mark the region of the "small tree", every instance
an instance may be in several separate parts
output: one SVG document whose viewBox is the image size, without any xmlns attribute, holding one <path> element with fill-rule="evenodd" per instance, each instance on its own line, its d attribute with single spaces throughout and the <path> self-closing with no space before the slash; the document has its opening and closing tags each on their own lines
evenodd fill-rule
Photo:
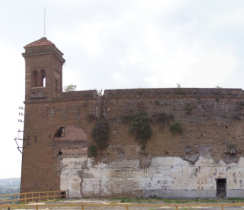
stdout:
<svg viewBox="0 0 244 210">
<path fill-rule="evenodd" d="M 64 91 L 65 92 L 75 91 L 77 86 L 72 84 L 65 86 Z"/>
</svg>

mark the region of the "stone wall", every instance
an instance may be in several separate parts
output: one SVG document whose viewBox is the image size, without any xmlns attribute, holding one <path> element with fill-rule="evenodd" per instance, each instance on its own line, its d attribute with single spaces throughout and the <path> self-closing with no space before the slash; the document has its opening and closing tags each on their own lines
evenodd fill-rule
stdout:
<svg viewBox="0 0 244 210">
<path fill-rule="evenodd" d="M 25 134 L 21 191 L 68 190 L 71 197 L 81 197 L 100 196 L 104 197 L 130 195 L 172 197 L 216 197 L 216 178 L 225 178 L 227 182 L 227 197 L 239 197 L 243 191 L 242 181 L 243 175 L 244 133 L 244 95 L 241 89 L 192 89 L 176 88 L 174 89 L 142 89 L 120 90 L 105 90 L 103 95 L 99 95 L 96 91 L 78 91 L 67 93 L 63 93 L 53 98 L 36 98 L 26 101 L 25 124 Z M 130 132 L 128 123 L 124 122 L 124 118 L 139 112 L 144 112 L 148 115 L 152 129 L 152 135 L 143 151 L 138 143 Z M 88 158 L 87 153 L 88 148 L 94 141 L 91 134 L 97 119 L 102 116 L 107 120 L 110 129 L 108 147 L 103 151 L 99 151 L 97 158 Z M 173 117 L 169 123 L 163 125 L 154 118 L 161 114 L 169 115 Z M 172 133 L 171 127 L 175 123 L 180 124 L 183 133 Z M 64 136 L 54 136 L 61 127 L 65 129 Z"/>
<path fill-rule="evenodd" d="M 211 146 L 211 155 L 216 161 L 224 158 L 227 144 L 234 144 L 239 148 L 244 148 L 243 134 L 244 104 L 243 91 L 237 89 L 233 90 L 223 89 L 179 89 L 150 89 L 146 90 L 142 89 L 136 90 L 109 90 L 104 92 L 104 114 L 110 123 L 111 129 L 111 144 L 120 146 L 124 144 L 128 145 L 135 144 L 135 139 L 128 133 L 128 124 L 124 124 L 122 120 L 124 116 L 130 115 L 140 110 L 145 111 L 152 120 L 152 124 L 153 133 L 152 137 L 148 142 L 146 150 L 153 156 L 174 156 L 183 157 L 185 153 L 185 149 L 190 147 L 199 152 L 199 146 Z M 169 125 L 163 126 L 158 123 L 153 121 L 154 116 L 159 114 L 163 114 L 172 115 L 174 119 Z M 170 125 L 176 122 L 181 125 L 183 132 L 181 135 L 173 135 L 170 131 Z M 132 158 L 137 157 L 133 151 L 131 154 L 126 150 L 126 156 Z"/>
</svg>

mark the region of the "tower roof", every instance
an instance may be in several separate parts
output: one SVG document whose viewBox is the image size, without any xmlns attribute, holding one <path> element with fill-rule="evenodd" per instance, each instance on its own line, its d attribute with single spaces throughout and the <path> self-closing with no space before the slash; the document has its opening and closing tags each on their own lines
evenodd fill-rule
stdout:
<svg viewBox="0 0 244 210">
<path fill-rule="evenodd" d="M 22 54 L 25 58 L 34 55 L 39 55 L 50 54 L 50 53 L 55 55 L 63 64 L 65 61 L 63 57 L 63 53 L 55 46 L 55 44 L 50 41 L 45 37 L 43 37 L 40 39 L 30 43 L 25 46 L 24 45 L 25 50 L 26 51 Z"/>
<path fill-rule="evenodd" d="M 26 45 L 24 48 L 34 47 L 41 46 L 51 46 L 56 47 L 54 44 L 45 37 L 40 38 L 42 39 L 37 40 Z"/>
</svg>

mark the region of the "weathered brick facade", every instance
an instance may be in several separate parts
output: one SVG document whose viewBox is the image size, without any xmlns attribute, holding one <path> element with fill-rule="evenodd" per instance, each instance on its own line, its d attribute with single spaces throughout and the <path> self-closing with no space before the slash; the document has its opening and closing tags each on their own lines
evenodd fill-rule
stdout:
<svg viewBox="0 0 244 210">
<path fill-rule="evenodd" d="M 242 157 L 244 153 L 244 92 L 240 89 L 208 89 L 186 88 L 105 90 L 102 96 L 94 90 L 84 91 L 62 92 L 62 66 L 64 62 L 63 55 L 47 38 L 43 38 L 26 46 L 24 56 L 26 63 L 26 84 L 24 142 L 22 164 L 21 191 L 69 190 L 71 197 L 134 195 L 148 196 L 155 195 L 165 197 L 215 197 L 217 188 L 214 180 L 227 179 L 227 197 L 240 197 L 244 191 L 242 181 L 244 177 L 244 161 Z M 128 124 L 123 122 L 124 117 L 130 115 L 141 110 L 148 114 L 152 128 L 152 135 L 143 151 L 128 130 Z M 87 148 L 93 143 L 92 132 L 96 120 L 101 115 L 106 119 L 109 125 L 109 145 L 105 150 L 99 153 L 96 159 L 87 157 Z M 172 116 L 172 121 L 162 126 L 154 117 L 164 114 Z M 172 126 L 176 123 L 181 126 L 182 133 L 172 133 Z M 181 174 L 179 179 L 175 174 Z M 193 184 L 186 183 L 190 180 Z"/>
</svg>

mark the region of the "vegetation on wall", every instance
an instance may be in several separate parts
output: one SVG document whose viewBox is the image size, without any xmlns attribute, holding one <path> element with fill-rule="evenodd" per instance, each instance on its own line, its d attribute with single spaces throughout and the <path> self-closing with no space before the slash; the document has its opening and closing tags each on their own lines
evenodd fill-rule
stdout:
<svg viewBox="0 0 244 210">
<path fill-rule="evenodd" d="M 133 135 L 135 139 L 139 144 L 143 150 L 144 150 L 148 141 L 151 137 L 152 135 L 151 120 L 147 113 L 144 111 L 139 111 L 141 112 L 131 113 L 121 117 L 123 123 L 125 123 L 129 125 L 129 133 Z"/>
<path fill-rule="evenodd" d="M 97 147 L 94 145 L 90 145 L 88 148 L 88 157 L 95 157 L 93 158 L 97 157 Z"/>
<path fill-rule="evenodd" d="M 98 119 L 95 123 L 95 125 L 92 131 L 92 137 L 98 148 L 98 149 L 102 150 L 106 149 L 108 145 L 109 135 L 109 125 L 106 119 L 104 118 L 100 118 L 102 119 Z"/>
<path fill-rule="evenodd" d="M 183 132 L 183 130 L 181 124 L 178 122 L 174 122 L 174 123 L 170 125 L 170 130 L 173 135 L 180 134 L 184 133 Z"/>
<path fill-rule="evenodd" d="M 216 95 L 215 99 L 218 104 L 220 102 L 220 98 L 217 96 Z"/>
<path fill-rule="evenodd" d="M 131 119 L 131 120 L 129 124 L 129 132 L 134 136 L 136 141 L 141 145 L 142 149 L 145 149 L 147 142 L 151 137 L 152 135 L 152 130 L 150 122 L 150 118 L 148 116 L 146 112 L 142 112 L 135 114 Z"/>
<path fill-rule="evenodd" d="M 73 84 L 70 84 L 64 87 L 64 92 L 66 92 L 75 91 L 77 86 Z"/>
<path fill-rule="evenodd" d="M 174 121 L 174 117 L 172 114 L 168 114 L 163 112 L 154 114 L 151 118 L 146 111 L 140 111 L 138 112 L 129 112 L 131 113 L 121 117 L 122 122 L 127 124 L 129 128 L 128 129 L 130 134 L 134 136 L 136 142 L 140 145 L 142 150 L 145 150 L 147 144 L 153 133 L 151 125 L 152 122 L 156 123 L 161 126 L 168 126 L 172 134 L 182 134 L 183 130 L 180 123 Z M 89 146 L 88 151 L 88 157 L 97 157 L 99 150 L 103 150 L 107 148 L 109 144 L 109 124 L 107 120 L 103 117 L 96 119 L 92 116 L 90 121 L 96 120 L 94 126 L 92 130 L 92 137 L 95 144 Z"/>
<path fill-rule="evenodd" d="M 187 103 L 189 104 L 186 104 L 184 108 L 187 115 L 191 115 L 194 108 L 195 108 L 193 104 Z"/>
<path fill-rule="evenodd" d="M 140 144 L 141 148 L 144 150 L 148 141 L 151 137 L 153 132 L 152 129 L 151 124 L 152 122 L 157 124 L 162 127 L 169 126 L 169 128 L 172 134 L 176 135 L 177 134 L 181 134 L 184 132 L 180 123 L 174 121 L 174 117 L 172 114 L 168 114 L 163 112 L 157 113 L 150 117 L 149 116 L 145 111 L 141 111 L 141 112 L 132 113 L 121 118 L 123 122 L 129 125 L 129 132 L 134 136 L 136 141 Z"/>
</svg>

